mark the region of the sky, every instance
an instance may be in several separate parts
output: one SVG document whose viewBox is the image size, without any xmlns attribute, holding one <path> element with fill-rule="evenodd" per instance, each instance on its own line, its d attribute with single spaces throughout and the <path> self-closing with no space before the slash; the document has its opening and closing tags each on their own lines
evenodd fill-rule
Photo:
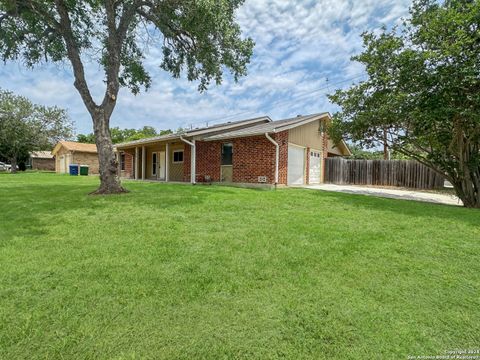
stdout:
<svg viewBox="0 0 480 360">
<path fill-rule="evenodd" d="M 236 83 L 227 75 L 220 86 L 211 85 L 206 93 L 197 92 L 198 82 L 189 82 L 184 78 L 174 79 L 159 67 L 161 53 L 159 48 L 151 47 L 146 55 L 145 63 L 153 81 L 150 89 L 135 96 L 126 89 L 120 91 L 116 108 L 111 119 L 111 126 L 123 128 L 140 128 L 147 125 L 158 129 L 173 129 L 204 126 L 208 124 L 252 118 L 258 116 L 268 115 L 274 120 L 328 111 L 333 112 L 339 109 L 329 102 L 326 95 L 338 88 L 345 88 L 365 77 L 362 65 L 351 61 L 350 57 L 362 51 L 361 33 L 366 30 L 373 31 L 399 23 L 401 18 L 408 15 L 409 0 L 247 0 L 237 12 L 237 19 L 245 36 L 251 37 L 255 42 L 254 54 L 248 67 L 248 75 Z M 92 121 L 73 85 L 73 76 L 68 64 L 44 64 L 33 69 L 28 69 L 17 63 L 0 64 L 0 87 L 29 98 L 36 103 L 65 108 L 74 122 L 77 133 L 92 133 Z M 93 97 L 99 100 L 104 92 L 103 73 L 98 64 L 90 62 L 85 65 Z"/>
</svg>

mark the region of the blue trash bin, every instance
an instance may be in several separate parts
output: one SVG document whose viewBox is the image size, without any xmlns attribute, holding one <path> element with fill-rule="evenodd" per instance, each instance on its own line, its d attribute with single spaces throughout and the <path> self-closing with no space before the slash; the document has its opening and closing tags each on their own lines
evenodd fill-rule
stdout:
<svg viewBox="0 0 480 360">
<path fill-rule="evenodd" d="M 76 164 L 70 164 L 69 167 L 69 174 L 74 176 L 78 176 L 79 174 L 79 166 Z"/>
</svg>

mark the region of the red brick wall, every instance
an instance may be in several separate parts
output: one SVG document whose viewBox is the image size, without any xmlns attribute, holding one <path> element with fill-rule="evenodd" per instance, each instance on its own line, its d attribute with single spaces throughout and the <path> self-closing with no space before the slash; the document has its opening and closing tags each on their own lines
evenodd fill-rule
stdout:
<svg viewBox="0 0 480 360">
<path fill-rule="evenodd" d="M 129 178 L 134 176 L 133 169 L 133 161 L 134 157 L 132 154 L 126 153 L 125 154 L 125 170 L 121 172 L 123 174 L 120 176 Z"/>
<path fill-rule="evenodd" d="M 211 180 L 212 181 L 216 182 L 220 181 L 220 173 L 221 151 L 221 144 L 224 142 L 210 142 L 196 141 L 196 177 L 197 181 L 202 181 L 206 176 L 210 176 Z"/>
<path fill-rule="evenodd" d="M 126 153 L 125 160 L 125 171 L 131 174 L 133 174 L 133 161 L 134 157 L 132 154 Z"/>
<path fill-rule="evenodd" d="M 221 174 L 220 168 L 221 164 L 221 147 L 223 143 L 233 143 L 233 182 L 240 183 L 258 183 L 258 176 L 267 176 L 267 184 L 274 184 L 275 180 L 275 147 L 264 135 L 256 136 L 219 141 L 206 142 L 202 141 L 196 141 L 196 181 L 202 182 L 205 176 L 210 176 L 211 180 L 219 183 Z M 279 143 L 279 184 L 286 184 L 287 176 L 288 144 L 288 130 L 271 136 Z M 186 146 L 184 154 L 184 181 L 190 181 L 190 162 L 191 150 L 190 146 Z"/>
<path fill-rule="evenodd" d="M 211 181 L 218 182 L 220 181 L 220 171 L 221 149 L 221 142 L 210 142 L 196 141 L 195 148 L 196 146 L 196 182 L 204 182 L 205 176 L 210 176 Z M 191 146 L 185 146 L 184 155 L 184 181 L 190 181 L 191 171 Z"/>
<path fill-rule="evenodd" d="M 274 174 L 275 168 L 275 146 L 263 135 L 261 136 L 234 139 L 231 141 L 233 144 L 233 182 L 242 183 L 258 183 L 258 176 L 267 176 L 267 183 L 272 184 L 275 182 Z"/>
</svg>

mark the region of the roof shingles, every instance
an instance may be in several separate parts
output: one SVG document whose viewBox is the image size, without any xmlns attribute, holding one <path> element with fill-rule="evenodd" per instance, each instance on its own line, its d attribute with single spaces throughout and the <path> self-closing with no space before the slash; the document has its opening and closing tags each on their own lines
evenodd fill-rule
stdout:
<svg viewBox="0 0 480 360">
<path fill-rule="evenodd" d="M 298 116 L 294 118 L 287 119 L 269 122 L 269 123 L 260 124 L 253 126 L 247 128 L 223 132 L 220 134 L 216 134 L 205 138 L 206 141 L 213 140 L 217 140 L 242 137 L 259 135 L 267 133 L 278 132 L 302 125 L 311 121 L 317 120 L 323 117 L 328 115 L 328 113 L 321 113 L 305 116 Z"/>
<path fill-rule="evenodd" d="M 30 153 L 30 157 L 32 158 L 45 159 L 52 159 L 53 157 L 52 153 L 49 151 L 34 151 Z"/>
<path fill-rule="evenodd" d="M 77 142 L 69 141 L 60 141 L 57 145 L 52 153 L 55 153 L 57 148 L 59 144 L 69 151 L 85 152 L 90 153 L 97 153 L 97 149 L 96 144 L 81 143 Z"/>
<path fill-rule="evenodd" d="M 171 134 L 151 138 L 143 139 L 115 145 L 116 149 L 152 143 L 159 141 L 164 141 L 176 139 L 183 137 L 192 139 L 196 138 L 200 140 L 209 141 L 225 139 L 248 136 L 252 136 L 281 131 L 306 124 L 306 123 L 320 119 L 329 115 L 329 113 L 318 113 L 309 115 L 296 117 L 277 121 L 273 121 L 267 116 L 233 122 L 224 123 L 204 128 L 187 130 L 181 133 Z"/>
</svg>

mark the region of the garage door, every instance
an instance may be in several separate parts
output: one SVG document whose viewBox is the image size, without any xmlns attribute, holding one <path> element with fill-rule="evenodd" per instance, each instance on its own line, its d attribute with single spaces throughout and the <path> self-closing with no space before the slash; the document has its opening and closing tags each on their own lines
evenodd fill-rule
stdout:
<svg viewBox="0 0 480 360">
<path fill-rule="evenodd" d="M 321 167 L 321 156 L 319 151 L 315 150 L 312 149 L 310 152 L 309 157 L 310 155 L 309 162 L 309 183 L 312 184 L 316 184 L 320 183 Z"/>
<path fill-rule="evenodd" d="M 304 184 L 305 152 L 304 148 L 299 147 L 289 144 L 288 149 L 288 176 L 287 185 L 300 185 Z"/>
</svg>

